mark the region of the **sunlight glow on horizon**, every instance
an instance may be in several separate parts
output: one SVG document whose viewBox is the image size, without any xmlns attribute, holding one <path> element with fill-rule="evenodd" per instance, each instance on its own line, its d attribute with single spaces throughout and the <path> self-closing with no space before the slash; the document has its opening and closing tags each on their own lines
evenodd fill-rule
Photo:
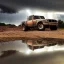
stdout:
<svg viewBox="0 0 64 64">
<path fill-rule="evenodd" d="M 41 15 L 45 17 L 47 19 L 57 19 L 58 21 L 58 17 L 56 16 L 60 15 L 64 15 L 64 12 L 53 11 L 49 11 L 37 10 L 33 10 L 26 8 L 28 9 L 20 10 L 19 13 L 25 12 L 27 15 L 27 16 L 34 15 Z"/>
</svg>

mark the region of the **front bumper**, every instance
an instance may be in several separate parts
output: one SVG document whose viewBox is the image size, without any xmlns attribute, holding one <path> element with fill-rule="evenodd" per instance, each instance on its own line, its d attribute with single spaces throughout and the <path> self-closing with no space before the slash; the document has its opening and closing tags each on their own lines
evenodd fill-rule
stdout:
<svg viewBox="0 0 64 64">
<path fill-rule="evenodd" d="M 56 22 L 50 22 L 48 23 L 42 23 L 45 25 L 56 26 L 58 26 L 58 23 Z"/>
</svg>

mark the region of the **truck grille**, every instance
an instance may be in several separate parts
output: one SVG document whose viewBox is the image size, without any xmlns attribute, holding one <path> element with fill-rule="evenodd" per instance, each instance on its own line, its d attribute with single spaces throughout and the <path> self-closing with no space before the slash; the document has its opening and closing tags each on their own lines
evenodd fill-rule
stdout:
<svg viewBox="0 0 64 64">
<path fill-rule="evenodd" d="M 57 22 L 57 20 L 47 20 L 50 22 Z"/>
</svg>

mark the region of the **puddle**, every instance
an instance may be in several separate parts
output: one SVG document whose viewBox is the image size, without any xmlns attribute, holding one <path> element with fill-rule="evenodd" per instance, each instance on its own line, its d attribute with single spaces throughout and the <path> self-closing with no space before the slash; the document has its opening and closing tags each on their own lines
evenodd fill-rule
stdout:
<svg viewBox="0 0 64 64">
<path fill-rule="evenodd" d="M 18 51 L 24 54 L 25 52 L 25 54 L 29 54 L 31 52 L 32 54 L 35 50 L 36 51 L 40 52 L 44 50 L 45 51 L 53 51 L 54 49 L 57 50 L 61 48 L 62 48 L 63 51 L 64 47 L 64 40 L 56 40 L 58 39 L 54 40 L 53 38 L 51 43 L 51 39 L 43 39 L 39 40 L 20 40 L 14 41 L 4 42 L 0 43 L 0 57 L 2 53 L 8 51 L 12 52 L 13 51 Z"/>
<path fill-rule="evenodd" d="M 52 55 L 51 56 L 50 59 L 51 59 L 52 56 L 54 61 L 55 61 L 54 58 L 56 56 L 60 58 L 59 56 L 62 56 L 61 58 L 63 57 L 64 60 L 64 56 L 61 55 L 64 55 L 64 40 L 60 40 L 60 39 L 58 40 L 58 39 L 55 40 L 55 39 L 52 39 L 52 40 L 51 39 L 41 39 L 41 40 L 16 40 L 16 41 L 2 42 L 0 43 L 0 60 L 1 60 L 0 62 L 4 64 L 5 60 L 4 60 L 4 62 L 2 62 L 3 60 L 1 60 L 2 59 L 4 58 L 5 59 L 5 58 L 9 58 L 9 61 L 11 59 L 12 60 L 12 57 L 14 61 L 14 58 L 17 60 L 18 60 L 18 61 L 15 61 L 18 62 L 19 60 L 18 58 L 22 59 L 23 58 L 23 60 L 20 61 L 21 63 L 25 60 L 26 61 L 26 63 L 23 63 L 24 64 L 28 63 L 28 64 L 30 64 L 30 62 L 32 62 L 31 60 L 34 59 L 33 61 L 35 60 L 36 61 L 36 63 L 31 63 L 31 64 L 42 64 L 42 63 L 38 63 L 38 61 L 41 61 L 42 62 L 41 60 L 45 58 L 45 60 L 48 59 L 48 56 Z M 45 63 L 47 64 L 45 61 L 43 64 L 45 64 Z M 38 60 L 38 56 L 40 59 Z M 61 60 L 57 58 L 57 60 Z M 34 58 L 37 58 L 37 60 L 35 59 Z M 33 58 L 30 60 L 30 58 Z M 27 59 L 29 62 L 27 62 Z M 7 62 L 8 60 L 6 60 Z M 18 64 L 17 62 L 16 64 Z M 43 57 L 40 57 L 43 56 Z M 7 63 L 9 64 L 8 62 Z M 47 61 L 48 62 L 48 60 Z M 13 61 L 13 62 L 15 62 Z M 54 56 L 55 55 L 55 56 Z M 57 55 L 58 55 L 58 56 Z M 47 56 L 47 57 L 46 56 Z M 54 57 L 53 57 L 54 56 Z M 13 57 L 14 57 L 14 58 Z M 29 59 L 29 60 L 28 59 Z M 30 61 L 29 60 L 30 60 Z M 38 61 L 37 61 L 38 60 Z M 50 60 L 49 60 L 50 61 Z M 21 61 L 22 61 L 22 62 Z M 61 63 L 60 64 L 61 64 Z"/>
</svg>

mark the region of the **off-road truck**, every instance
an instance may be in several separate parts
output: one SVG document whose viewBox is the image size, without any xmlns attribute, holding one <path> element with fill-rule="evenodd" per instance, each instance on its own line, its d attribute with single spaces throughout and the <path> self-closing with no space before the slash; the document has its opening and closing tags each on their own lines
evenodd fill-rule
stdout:
<svg viewBox="0 0 64 64">
<path fill-rule="evenodd" d="M 57 20 L 51 19 L 45 19 L 45 17 L 43 16 L 32 15 L 28 17 L 27 21 L 22 22 L 22 30 L 25 31 L 29 30 L 31 28 L 35 28 L 41 31 L 44 30 L 46 29 L 44 28 L 50 28 L 52 30 L 57 30 L 58 23 Z"/>
</svg>

